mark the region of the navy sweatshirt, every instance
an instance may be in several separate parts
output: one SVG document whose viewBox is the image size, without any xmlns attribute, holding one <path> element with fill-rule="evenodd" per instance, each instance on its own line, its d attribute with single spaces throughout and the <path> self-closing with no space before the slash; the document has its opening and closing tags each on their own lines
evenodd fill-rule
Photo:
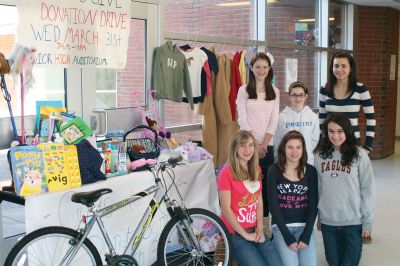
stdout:
<svg viewBox="0 0 400 266">
<path fill-rule="evenodd" d="M 272 225 L 276 224 L 282 234 L 285 241 L 288 246 L 293 243 L 298 242 L 292 234 L 291 234 L 286 225 L 296 223 L 304 223 L 305 225 L 304 231 L 300 237 L 299 242 L 301 241 L 308 245 L 309 243 L 315 221 L 317 215 L 318 195 L 318 177 L 316 169 L 307 163 L 304 176 L 301 180 L 294 182 L 289 180 L 282 175 L 278 167 L 275 163 L 269 170 L 267 176 L 268 180 L 268 199 L 270 210 L 272 217 Z"/>
</svg>

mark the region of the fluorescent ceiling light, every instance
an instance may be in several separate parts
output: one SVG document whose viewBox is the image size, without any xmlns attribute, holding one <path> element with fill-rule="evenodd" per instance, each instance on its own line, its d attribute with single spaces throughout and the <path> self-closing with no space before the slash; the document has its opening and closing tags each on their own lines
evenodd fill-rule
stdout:
<svg viewBox="0 0 400 266">
<path fill-rule="evenodd" d="M 300 22 L 315 22 L 315 18 L 312 18 L 308 19 L 300 19 L 296 21 Z M 334 21 L 335 20 L 334 17 L 332 17 L 328 19 L 330 20 L 328 21 Z"/>
</svg>

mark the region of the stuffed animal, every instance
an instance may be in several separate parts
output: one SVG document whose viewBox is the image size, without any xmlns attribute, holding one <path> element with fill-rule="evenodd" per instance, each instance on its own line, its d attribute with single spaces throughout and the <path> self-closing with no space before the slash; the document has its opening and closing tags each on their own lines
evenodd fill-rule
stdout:
<svg viewBox="0 0 400 266">
<path fill-rule="evenodd" d="M 17 43 L 16 43 L 13 48 L 12 52 L 6 57 L 10 67 L 10 73 L 14 76 L 18 76 L 19 74 L 23 74 L 24 80 L 24 85 L 28 87 L 33 84 L 33 77 L 32 72 L 33 66 L 35 62 L 35 56 L 36 48 L 30 47 L 32 48 L 25 47 Z"/>
<path fill-rule="evenodd" d="M 4 56 L 4 54 L 0 53 L 0 74 L 8 74 L 10 72 L 10 68 L 9 63 Z"/>
<path fill-rule="evenodd" d="M 146 121 L 148 126 L 157 132 L 158 132 L 158 130 L 157 121 L 150 118 L 151 117 L 145 116 Z"/>
<path fill-rule="evenodd" d="M 179 147 L 175 149 L 180 152 L 182 156 L 184 161 L 189 162 L 196 162 L 202 160 L 212 159 L 213 157 L 207 150 L 203 148 L 198 146 L 194 143 L 189 141 Z"/>
</svg>

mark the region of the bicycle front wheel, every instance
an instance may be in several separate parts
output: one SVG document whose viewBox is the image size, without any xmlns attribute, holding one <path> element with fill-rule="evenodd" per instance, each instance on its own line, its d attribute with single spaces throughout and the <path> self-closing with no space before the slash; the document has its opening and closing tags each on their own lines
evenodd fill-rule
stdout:
<svg viewBox="0 0 400 266">
<path fill-rule="evenodd" d="M 20 240 L 12 249 L 6 259 L 5 266 L 14 266 L 37 265 L 39 266 L 60 265 L 65 258 L 74 248 L 78 241 L 79 236 L 78 232 L 66 227 L 45 227 L 32 232 Z M 102 265 L 102 260 L 97 250 L 93 244 L 89 239 L 85 239 L 72 261 L 70 265 L 86 265 L 90 266 L 95 265 Z"/>
<path fill-rule="evenodd" d="M 173 217 L 167 224 L 162 232 L 158 246 L 157 255 L 159 265 L 211 265 L 226 266 L 231 264 L 231 244 L 229 234 L 221 219 L 213 213 L 207 210 L 201 209 L 188 209 L 187 212 L 191 217 L 190 227 L 201 248 L 200 253 L 196 248 L 181 220 L 177 217 Z"/>
</svg>

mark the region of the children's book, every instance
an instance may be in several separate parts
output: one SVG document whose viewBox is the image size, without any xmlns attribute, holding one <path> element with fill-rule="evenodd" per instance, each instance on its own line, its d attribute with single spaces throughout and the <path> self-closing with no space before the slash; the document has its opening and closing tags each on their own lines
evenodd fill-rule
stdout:
<svg viewBox="0 0 400 266">
<path fill-rule="evenodd" d="M 81 186 L 81 180 L 78 162 L 78 158 L 77 154 L 76 147 L 72 145 L 66 146 L 62 143 L 40 144 L 37 146 L 42 150 L 43 158 L 45 169 L 45 174 L 48 186 L 49 192 L 64 190 L 72 188 Z"/>
<path fill-rule="evenodd" d="M 37 101 L 36 104 L 36 128 L 39 133 L 40 127 L 40 107 L 43 106 L 61 107 L 63 107 L 63 102 L 61 101 Z"/>
<path fill-rule="evenodd" d="M 48 188 L 44 168 L 44 163 L 42 154 L 40 150 L 34 146 L 17 146 L 11 148 L 10 153 L 12 168 L 12 173 L 14 181 L 15 191 L 17 195 L 22 196 L 26 196 L 39 193 L 46 192 L 48 191 Z"/>
</svg>

